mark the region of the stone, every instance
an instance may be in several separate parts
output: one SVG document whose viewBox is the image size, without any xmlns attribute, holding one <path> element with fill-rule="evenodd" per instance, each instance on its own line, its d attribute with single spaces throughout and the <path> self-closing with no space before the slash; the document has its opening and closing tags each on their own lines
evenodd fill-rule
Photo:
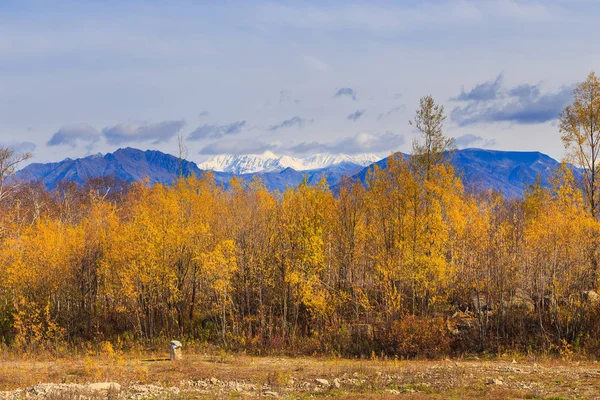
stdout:
<svg viewBox="0 0 600 400">
<path fill-rule="evenodd" d="M 272 397 L 279 397 L 279 394 L 277 392 L 271 391 L 265 391 L 261 394 L 263 394 L 263 396 Z"/>
<path fill-rule="evenodd" d="M 594 305 L 600 303 L 600 295 L 596 292 L 592 290 L 588 290 L 590 291 L 585 291 L 582 293 L 583 297 L 589 304 Z"/>
<path fill-rule="evenodd" d="M 475 325 L 475 319 L 473 314 L 458 311 L 453 314 L 446 322 L 448 331 L 455 336 L 459 336 L 465 331 L 472 329 Z"/>
<path fill-rule="evenodd" d="M 117 383 L 111 382 L 100 382 L 96 383 L 90 383 L 87 388 L 90 390 L 98 391 L 102 391 L 115 390 L 120 391 L 121 389 L 121 385 Z"/>
<path fill-rule="evenodd" d="M 508 301 L 504 303 L 505 307 L 517 311 L 523 311 L 529 313 L 533 313 L 535 310 L 535 304 L 531 297 L 526 293 L 523 289 L 517 288 L 514 294 Z"/>
<path fill-rule="evenodd" d="M 337 378 L 336 377 L 333 381 L 333 384 L 336 389 L 339 389 L 341 386 L 340 380 Z"/>
<path fill-rule="evenodd" d="M 328 387 L 330 385 L 328 380 L 324 379 L 315 379 L 315 382 L 321 386 Z"/>
</svg>

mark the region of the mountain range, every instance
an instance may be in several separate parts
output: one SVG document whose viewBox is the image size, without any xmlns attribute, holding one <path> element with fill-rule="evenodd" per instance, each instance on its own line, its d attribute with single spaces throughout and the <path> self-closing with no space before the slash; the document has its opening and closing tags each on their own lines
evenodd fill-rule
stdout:
<svg viewBox="0 0 600 400">
<path fill-rule="evenodd" d="M 284 155 L 280 156 L 268 151 L 260 155 L 243 155 L 239 156 L 229 155 L 222 155 L 216 156 L 198 165 L 199 169 L 233 173 L 237 175 L 263 172 L 280 171 L 287 168 L 291 168 L 297 171 L 305 171 L 325 168 L 335 165 L 346 163 L 362 166 L 367 166 L 381 159 L 381 158 L 373 154 L 346 155 L 342 154 L 335 155 L 331 154 L 318 154 L 305 158 L 297 158 Z"/>
<path fill-rule="evenodd" d="M 284 190 L 298 185 L 306 178 L 309 184 L 318 184 L 324 176 L 330 187 L 335 187 L 344 175 L 364 180 L 369 170 L 375 165 L 386 168 L 387 159 L 377 161 L 377 156 L 366 154 L 357 156 L 321 154 L 302 159 L 268 153 L 260 155 L 219 156 L 199 165 L 159 151 L 150 150 L 144 151 L 132 148 L 122 148 L 113 153 L 99 154 L 77 159 L 68 158 L 60 162 L 31 164 L 16 173 L 16 179 L 27 181 L 40 181 L 51 190 L 61 181 L 72 181 L 82 185 L 89 178 L 112 176 L 124 181 L 131 182 L 148 178 L 151 183 L 171 184 L 180 174 L 198 176 L 210 169 L 217 182 L 227 185 L 235 175 L 249 182 L 257 176 L 261 178 L 269 190 Z M 542 184 L 547 185 L 553 172 L 560 166 L 559 162 L 544 154 L 537 152 L 502 151 L 479 149 L 466 149 L 454 151 L 450 160 L 461 176 L 467 188 L 491 189 L 502 192 L 507 197 L 520 197 L 539 175 Z"/>
</svg>

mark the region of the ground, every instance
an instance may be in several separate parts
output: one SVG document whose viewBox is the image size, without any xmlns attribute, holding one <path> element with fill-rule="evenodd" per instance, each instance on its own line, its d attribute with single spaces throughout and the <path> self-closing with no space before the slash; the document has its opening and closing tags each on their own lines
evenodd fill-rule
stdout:
<svg viewBox="0 0 600 400">
<path fill-rule="evenodd" d="M 156 354 L 137 354 L 119 355 L 114 353 L 60 358 L 20 357 L 14 353 L 0 356 L 0 399 L 48 398 L 53 399 L 188 399 L 280 397 L 291 399 L 324 398 L 355 399 L 463 399 L 467 398 L 500 399 L 516 398 L 543 399 L 600 399 L 600 363 L 593 361 L 575 361 L 527 358 L 484 360 L 478 358 L 428 361 L 418 360 L 356 360 L 321 358 L 256 357 L 244 355 L 193 353 L 187 352 L 181 361 L 169 361 Z"/>
</svg>

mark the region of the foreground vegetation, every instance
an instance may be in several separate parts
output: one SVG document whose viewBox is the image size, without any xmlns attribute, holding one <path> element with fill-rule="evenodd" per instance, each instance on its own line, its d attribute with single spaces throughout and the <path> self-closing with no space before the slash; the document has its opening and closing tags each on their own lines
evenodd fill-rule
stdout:
<svg viewBox="0 0 600 400">
<path fill-rule="evenodd" d="M 413 121 L 422 138 L 416 141 L 412 157 L 390 156 L 385 169 L 374 168 L 363 183 L 346 180 L 337 188 L 304 184 L 281 193 L 269 193 L 258 179 L 249 185 L 234 179 L 227 190 L 215 184 L 210 174 L 202 177 L 181 177 L 172 187 L 144 182 L 127 185 L 108 179 L 94 179 L 83 188 L 67 183 L 50 192 L 35 182 L 23 186 L 6 179 L 23 158 L 7 149 L 0 152 L 0 340 L 10 348 L 55 350 L 66 344 L 78 346 L 85 342 L 118 344 L 159 337 L 197 340 L 252 353 L 323 354 L 340 356 L 437 357 L 468 352 L 501 353 L 507 350 L 554 353 L 565 357 L 577 352 L 590 357 L 600 356 L 600 297 L 597 293 L 600 228 L 598 220 L 598 176 L 590 169 L 583 170 L 584 182 L 577 182 L 566 164 L 556 172 L 551 187 L 532 186 L 523 199 L 504 199 L 500 194 L 466 189 L 446 158 L 453 142 L 442 134 L 443 110 L 429 97 L 424 97 Z M 561 125 L 565 143 L 576 154 L 590 150 L 593 158 L 599 155 L 600 85 L 592 73 L 576 94 L 576 103 L 566 110 Z"/>
<path fill-rule="evenodd" d="M 600 365 L 595 362 L 579 362 L 531 357 L 513 359 L 509 356 L 492 360 L 466 359 L 431 361 L 421 360 L 406 361 L 373 359 L 361 360 L 314 358 L 254 357 L 241 354 L 230 354 L 217 350 L 193 351 L 188 348 L 182 361 L 173 362 L 165 360 L 166 352 L 130 351 L 125 353 L 106 346 L 77 355 L 71 353 L 64 358 L 43 356 L 27 359 L 21 354 L 15 357 L 5 354 L 0 365 L 0 398 L 27 398 L 78 399 L 82 395 L 90 399 L 152 399 L 190 399 L 281 397 L 295 399 L 324 398 L 362 399 L 366 398 L 453 399 L 564 399 L 569 398 L 592 399 L 600 395 Z"/>
</svg>

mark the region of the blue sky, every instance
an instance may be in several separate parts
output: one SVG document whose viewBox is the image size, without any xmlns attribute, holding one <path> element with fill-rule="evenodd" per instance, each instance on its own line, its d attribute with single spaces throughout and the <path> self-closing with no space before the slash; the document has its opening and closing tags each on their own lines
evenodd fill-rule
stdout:
<svg viewBox="0 0 600 400">
<path fill-rule="evenodd" d="M 0 0 L 0 142 L 34 152 L 35 161 L 53 161 L 130 146 L 176 153 L 178 133 L 187 139 L 189 160 L 200 161 L 212 155 L 272 152 L 300 156 L 321 152 L 373 152 L 384 156 L 395 150 L 410 151 L 415 132 L 408 124 L 421 96 L 430 94 L 447 109 L 446 133 L 456 138 L 459 146 L 514 150 L 539 150 L 559 159 L 564 154 L 556 119 L 560 110 L 571 101 L 571 87 L 599 66 L 600 2 L 591 0 L 547 1 L 503 0 L 369 1 L 167 1 L 56 1 Z"/>
</svg>

